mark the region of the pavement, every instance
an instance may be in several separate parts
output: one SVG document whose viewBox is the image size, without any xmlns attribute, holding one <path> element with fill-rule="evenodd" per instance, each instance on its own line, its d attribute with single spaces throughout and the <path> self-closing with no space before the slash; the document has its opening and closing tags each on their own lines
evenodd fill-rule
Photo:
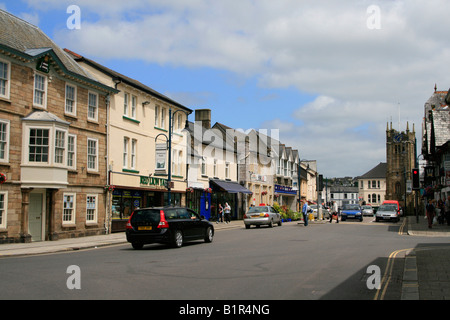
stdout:
<svg viewBox="0 0 450 320">
<path fill-rule="evenodd" d="M 450 300 L 450 225 L 433 225 L 431 229 L 428 228 L 427 221 L 423 216 L 418 218 L 409 216 L 404 218 L 400 228 L 403 236 L 428 237 L 448 237 L 448 241 L 437 243 L 433 245 L 426 245 L 403 251 L 404 255 L 398 255 L 404 259 L 404 267 L 402 285 L 401 300 Z M 124 232 L 104 235 L 92 236 L 58 240 L 54 241 L 45 241 L 26 243 L 0 244 L 0 258 L 17 257 L 90 249 L 128 243 Z M 228 224 L 222 223 L 214 224 L 215 232 L 235 228 L 243 228 L 243 220 L 235 220 Z M 311 224 L 321 224 L 325 221 L 310 221 Z"/>
</svg>

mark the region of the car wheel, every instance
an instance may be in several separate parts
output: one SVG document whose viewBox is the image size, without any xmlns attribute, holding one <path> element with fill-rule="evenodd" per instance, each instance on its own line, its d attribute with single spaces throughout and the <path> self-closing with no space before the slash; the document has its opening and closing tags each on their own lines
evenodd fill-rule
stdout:
<svg viewBox="0 0 450 320">
<path fill-rule="evenodd" d="M 278 222 L 278 226 L 282 226 L 282 221 L 281 218 Z"/>
<path fill-rule="evenodd" d="M 137 250 L 138 250 L 143 248 L 143 244 L 141 243 L 132 243 L 132 247 Z"/>
<path fill-rule="evenodd" d="M 206 230 L 204 241 L 208 243 L 211 243 L 213 240 L 214 233 L 212 228 L 210 227 L 209 226 Z"/>
<path fill-rule="evenodd" d="M 173 236 L 173 244 L 172 242 L 173 247 L 178 248 L 180 248 L 183 244 L 183 235 L 181 231 L 180 230 L 176 230 Z"/>
<path fill-rule="evenodd" d="M 250 229 L 250 225 L 246 224 L 245 227 L 246 229 Z"/>
<path fill-rule="evenodd" d="M 271 219 L 268 225 L 269 228 L 272 228 L 273 226 L 273 222 Z"/>
</svg>

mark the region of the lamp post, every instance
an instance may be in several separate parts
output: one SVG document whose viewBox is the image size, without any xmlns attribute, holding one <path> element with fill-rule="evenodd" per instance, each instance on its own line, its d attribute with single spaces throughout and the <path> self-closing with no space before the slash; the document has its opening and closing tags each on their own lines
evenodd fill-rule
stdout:
<svg viewBox="0 0 450 320">
<path fill-rule="evenodd" d="M 173 115 L 180 111 L 185 113 L 186 114 L 186 118 L 185 129 L 187 128 L 188 124 L 188 117 L 189 113 L 186 111 L 180 109 L 176 110 L 172 115 L 172 110 L 170 107 L 169 112 L 169 127 L 168 136 L 162 133 L 158 134 L 155 138 L 155 143 L 158 138 L 161 135 L 165 137 L 167 141 L 168 145 L 167 150 L 168 148 L 168 177 L 167 181 L 168 197 L 168 205 L 171 206 L 171 202 L 172 176 L 172 162 L 171 164 L 172 158 L 172 146 L 173 124 Z"/>
</svg>

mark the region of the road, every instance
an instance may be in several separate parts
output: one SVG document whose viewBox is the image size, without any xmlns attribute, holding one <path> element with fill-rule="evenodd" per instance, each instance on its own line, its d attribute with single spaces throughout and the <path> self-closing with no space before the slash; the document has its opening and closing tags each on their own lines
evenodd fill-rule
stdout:
<svg viewBox="0 0 450 320">
<path fill-rule="evenodd" d="M 216 233 L 213 243 L 195 242 L 176 250 L 159 244 L 145 246 L 143 250 L 133 250 L 130 245 L 118 245 L 110 247 L 75 252 L 16 258 L 0 259 L 0 280 L 2 284 L 0 299 L 89 299 L 230 300 L 307 300 L 330 299 L 374 300 L 378 290 L 368 288 L 368 280 L 371 275 L 366 269 L 372 265 L 378 266 L 382 277 L 390 263 L 389 255 L 397 250 L 412 248 L 420 244 L 440 242 L 439 238 L 412 237 L 399 234 L 401 223 L 375 223 L 367 218 L 362 222 L 351 222 L 312 224 L 306 227 L 296 222 L 284 223 L 282 227 L 220 230 Z M 393 267 L 384 299 L 400 299 L 400 277 L 403 270 L 402 260 L 398 260 Z M 69 266 L 79 266 L 79 279 L 80 289 L 68 289 L 68 279 L 73 275 L 67 271 Z"/>
</svg>

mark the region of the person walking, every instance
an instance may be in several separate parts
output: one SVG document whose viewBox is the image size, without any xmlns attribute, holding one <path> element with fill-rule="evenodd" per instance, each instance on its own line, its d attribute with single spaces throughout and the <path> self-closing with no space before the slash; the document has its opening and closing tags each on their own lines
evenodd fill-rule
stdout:
<svg viewBox="0 0 450 320">
<path fill-rule="evenodd" d="M 332 223 L 333 218 L 336 217 L 336 223 L 339 223 L 338 211 L 338 207 L 336 201 L 333 201 L 332 212 L 330 218 L 330 223 Z"/>
<path fill-rule="evenodd" d="M 231 222 L 230 219 L 231 208 L 227 202 L 226 201 L 224 210 L 225 216 L 225 221 L 226 223 L 230 223 Z"/>
<path fill-rule="evenodd" d="M 302 212 L 304 220 L 304 226 L 308 226 L 308 205 L 306 199 L 302 199 L 303 206 L 302 207 Z"/>
<path fill-rule="evenodd" d="M 437 204 L 436 212 L 438 223 L 439 225 L 444 224 L 445 217 L 445 213 L 444 202 L 440 199 Z"/>
<path fill-rule="evenodd" d="M 218 224 L 220 222 L 224 223 L 223 222 L 223 208 L 221 204 L 219 204 L 218 210 L 217 221 L 216 223 Z"/>
<path fill-rule="evenodd" d="M 426 214 L 428 221 L 428 228 L 430 229 L 432 228 L 433 220 L 435 213 L 434 199 L 430 199 L 429 202 L 426 207 Z"/>
<path fill-rule="evenodd" d="M 445 220 L 447 221 L 447 225 L 450 226 L 450 195 L 449 195 L 445 203 L 444 209 L 445 211 Z"/>
</svg>

